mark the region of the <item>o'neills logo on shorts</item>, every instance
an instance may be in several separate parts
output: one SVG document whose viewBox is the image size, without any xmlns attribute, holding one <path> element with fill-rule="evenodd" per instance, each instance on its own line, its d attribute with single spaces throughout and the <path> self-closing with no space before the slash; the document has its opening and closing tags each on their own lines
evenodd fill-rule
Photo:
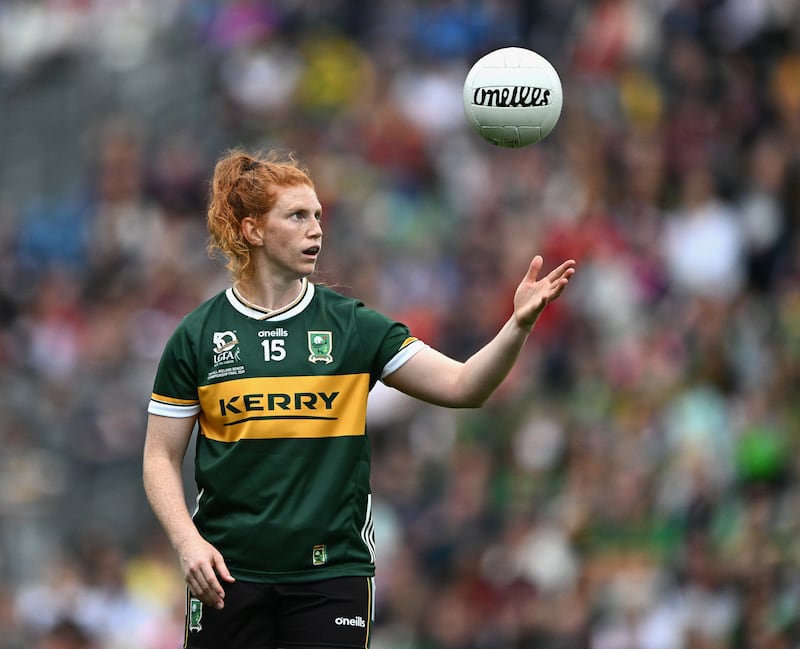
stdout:
<svg viewBox="0 0 800 649">
<path fill-rule="evenodd" d="M 352 626 L 364 628 L 366 627 L 366 623 L 363 617 L 357 616 L 353 618 L 338 617 L 334 619 L 335 624 L 339 626 Z"/>
<path fill-rule="evenodd" d="M 531 86 L 503 86 L 499 87 L 478 87 L 473 90 L 473 105 L 506 108 L 548 106 L 550 102 L 551 91 L 549 89 Z"/>
</svg>

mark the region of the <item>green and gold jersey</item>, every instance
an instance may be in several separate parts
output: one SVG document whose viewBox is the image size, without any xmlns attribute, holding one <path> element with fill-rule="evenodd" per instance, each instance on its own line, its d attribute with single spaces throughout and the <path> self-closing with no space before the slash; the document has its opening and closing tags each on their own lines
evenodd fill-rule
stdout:
<svg viewBox="0 0 800 649">
<path fill-rule="evenodd" d="M 374 572 L 374 543 L 369 476 L 370 450 L 366 432 L 367 395 L 376 382 L 397 369 L 426 345 L 410 335 L 407 327 L 365 307 L 362 303 L 303 280 L 299 298 L 280 311 L 266 312 L 244 301 L 232 287 L 214 297 L 186 316 L 167 343 L 156 376 L 148 412 L 169 417 L 199 417 L 194 471 L 199 493 L 194 520 L 201 534 L 221 552 L 234 577 L 261 582 L 290 582 L 344 576 L 371 576 Z"/>
</svg>

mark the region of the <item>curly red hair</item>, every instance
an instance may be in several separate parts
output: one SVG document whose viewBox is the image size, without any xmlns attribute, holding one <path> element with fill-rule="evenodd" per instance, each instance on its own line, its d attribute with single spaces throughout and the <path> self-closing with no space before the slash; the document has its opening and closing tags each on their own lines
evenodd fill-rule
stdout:
<svg viewBox="0 0 800 649">
<path fill-rule="evenodd" d="M 238 281 L 252 272 L 251 257 L 251 246 L 242 235 L 241 222 L 247 216 L 260 217 L 269 212 L 277 201 L 278 188 L 305 185 L 315 188 L 306 168 L 300 164 L 293 155 L 272 151 L 264 155 L 250 153 L 240 148 L 235 148 L 226 152 L 216 163 L 210 189 L 210 197 L 207 215 L 207 225 L 210 236 L 208 248 L 210 256 L 220 252 L 227 258 L 226 267 Z"/>
</svg>

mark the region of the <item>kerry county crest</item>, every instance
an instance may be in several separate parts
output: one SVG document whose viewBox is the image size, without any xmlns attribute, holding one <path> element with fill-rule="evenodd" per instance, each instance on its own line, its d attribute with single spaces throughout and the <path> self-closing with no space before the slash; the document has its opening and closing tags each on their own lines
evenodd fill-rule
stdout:
<svg viewBox="0 0 800 649">
<path fill-rule="evenodd" d="M 202 601 L 191 596 L 189 604 L 189 631 L 200 631 L 202 628 L 201 624 L 202 612 Z"/>
<path fill-rule="evenodd" d="M 322 362 L 327 364 L 333 362 L 332 353 L 332 333 L 329 331 L 308 331 L 308 348 L 310 352 L 309 361 L 313 363 Z"/>
</svg>

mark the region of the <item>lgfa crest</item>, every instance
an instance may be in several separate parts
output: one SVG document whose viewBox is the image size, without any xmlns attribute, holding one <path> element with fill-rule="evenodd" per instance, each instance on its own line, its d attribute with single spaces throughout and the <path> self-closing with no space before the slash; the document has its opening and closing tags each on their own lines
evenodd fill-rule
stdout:
<svg viewBox="0 0 800 649">
<path fill-rule="evenodd" d="M 310 352 L 309 361 L 313 363 L 322 362 L 327 364 L 333 362 L 332 353 L 332 333 L 329 331 L 308 331 L 308 348 Z"/>
</svg>

